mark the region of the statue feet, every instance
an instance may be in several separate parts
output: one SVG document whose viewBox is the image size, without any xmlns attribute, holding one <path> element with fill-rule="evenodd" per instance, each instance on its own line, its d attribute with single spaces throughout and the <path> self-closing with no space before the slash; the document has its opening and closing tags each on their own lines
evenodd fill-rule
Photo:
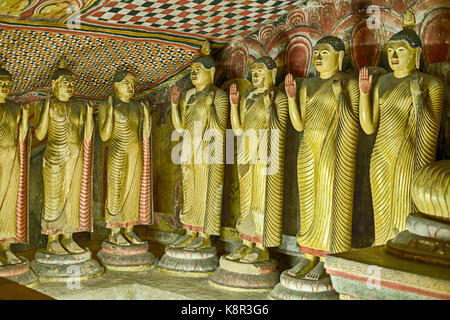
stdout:
<svg viewBox="0 0 450 320">
<path fill-rule="evenodd" d="M 244 244 L 240 247 L 234 252 L 226 256 L 226 259 L 235 261 L 239 260 L 245 256 L 252 251 L 253 246 Z"/>
<path fill-rule="evenodd" d="M 206 248 L 211 246 L 211 241 L 209 237 L 202 236 L 198 236 L 194 241 L 189 244 L 189 245 L 185 248 L 190 250 L 201 249 Z"/>
<path fill-rule="evenodd" d="M 73 240 L 72 235 L 63 235 L 61 242 L 62 245 L 69 253 L 76 254 L 85 252 L 86 251 L 82 248 Z"/>
<path fill-rule="evenodd" d="M 249 253 L 239 260 L 240 262 L 252 264 L 250 263 L 253 263 L 268 260 L 269 258 L 269 252 L 267 248 L 263 248 L 255 247 Z"/>
<path fill-rule="evenodd" d="M 310 272 L 305 275 L 305 279 L 316 280 L 317 280 L 325 273 L 324 262 L 322 261 L 320 261 Z"/>
<path fill-rule="evenodd" d="M 66 251 L 59 241 L 58 237 L 54 238 L 50 238 L 50 236 L 47 244 L 46 249 L 49 253 L 57 255 L 64 255 L 68 254 L 68 251 Z"/>
<path fill-rule="evenodd" d="M 198 235 L 194 234 L 187 233 L 187 234 L 183 236 L 178 239 L 173 243 L 170 246 L 174 248 L 182 248 L 186 247 L 192 243 L 197 237 L 197 236 Z"/>
<path fill-rule="evenodd" d="M 317 257 L 313 257 L 310 259 L 306 258 L 302 258 L 302 260 L 295 266 L 287 271 L 288 274 L 294 277 L 295 277 L 307 274 L 317 265 L 318 258 Z"/>
<path fill-rule="evenodd" d="M 10 249 L 11 248 L 9 248 L 1 250 L 0 255 L 0 265 L 11 265 L 21 263 L 22 261 L 15 255 L 13 253 Z"/>
<path fill-rule="evenodd" d="M 124 234 L 125 239 L 132 244 L 136 245 L 140 245 L 145 243 L 145 241 L 143 241 L 132 231 L 125 231 Z"/>
<path fill-rule="evenodd" d="M 109 242 L 115 244 L 119 246 L 129 246 L 130 244 L 120 232 L 120 228 L 117 232 L 117 230 L 112 229 L 108 239 Z"/>
</svg>

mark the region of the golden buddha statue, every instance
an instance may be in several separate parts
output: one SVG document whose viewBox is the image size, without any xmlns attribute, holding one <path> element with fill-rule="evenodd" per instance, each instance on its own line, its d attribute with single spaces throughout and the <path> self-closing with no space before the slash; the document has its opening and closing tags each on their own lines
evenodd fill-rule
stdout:
<svg viewBox="0 0 450 320">
<path fill-rule="evenodd" d="M 21 106 L 7 99 L 12 87 L 12 75 L 6 70 L 0 67 L 0 197 L 2 201 L 0 205 L 0 266 L 5 265 L 9 265 L 21 263 L 20 259 L 11 252 L 11 243 L 23 243 L 27 241 L 27 170 L 28 158 L 27 141 L 29 109 L 28 106 Z"/>
<path fill-rule="evenodd" d="M 91 102 L 86 103 L 76 100 L 72 97 L 75 90 L 75 79 L 73 73 L 67 69 L 67 61 L 63 57 L 58 68 L 52 78 L 52 95 L 48 95 L 43 104 L 38 104 L 38 120 L 35 134 L 38 141 L 47 138 L 43 162 L 44 198 L 44 205 L 41 224 L 43 234 L 49 235 L 46 250 L 50 253 L 60 255 L 75 253 L 81 253 L 85 251 L 71 238 L 74 232 L 92 231 L 91 214 L 91 179 L 92 159 L 93 107 Z M 62 233 L 62 240 L 58 239 Z"/>
<path fill-rule="evenodd" d="M 443 107 L 443 100 L 444 88 L 442 81 L 419 71 L 422 45 L 419 37 L 411 27 L 415 25 L 410 13 L 404 17 L 410 23 L 404 23 L 404 30 L 394 34 L 388 42 L 387 49 L 389 64 L 393 72 L 380 76 L 372 88 L 372 77 L 364 67 L 359 73 L 360 95 L 360 122 L 363 129 L 368 135 L 377 132 L 376 139 L 371 158 L 370 169 L 370 179 L 374 211 L 375 231 L 375 245 L 380 245 L 406 229 L 406 218 L 409 213 L 414 211 L 410 193 L 411 181 L 414 172 L 434 161 L 435 157 Z"/>
<path fill-rule="evenodd" d="M 351 246 L 352 217 L 356 156 L 359 125 L 358 120 L 358 82 L 348 77 L 341 71 L 345 48 L 344 43 L 337 37 L 328 36 L 319 40 L 314 47 L 313 63 L 320 76 L 304 79 L 299 92 L 291 74 L 286 75 L 285 88 L 288 97 L 290 118 L 294 128 L 298 131 L 303 131 L 303 137 L 298 153 L 297 170 L 300 205 L 300 229 L 297 235 L 300 251 L 304 253 L 304 258 L 299 264 L 289 271 L 290 274 L 316 280 L 324 274 L 323 257 L 329 253 L 348 251 Z"/>
<path fill-rule="evenodd" d="M 170 245 L 175 248 L 200 249 L 211 247 L 210 235 L 219 235 L 221 223 L 224 167 L 225 163 L 225 133 L 228 117 L 228 101 L 226 93 L 213 84 L 215 72 L 215 62 L 209 55 L 210 51 L 209 42 L 205 42 L 202 49 L 203 55 L 193 61 L 190 67 L 190 77 L 194 87 L 181 95 L 177 86 L 172 87 L 171 102 L 172 123 L 176 130 L 184 134 L 183 143 L 181 151 L 181 160 L 183 195 L 183 204 L 180 219 L 187 233 Z"/>
<path fill-rule="evenodd" d="M 288 112 L 287 98 L 284 92 L 277 90 L 275 86 L 277 67 L 274 61 L 269 57 L 263 57 L 255 60 L 251 67 L 252 81 L 254 88 L 241 96 L 235 83 L 230 86 L 231 118 L 231 123 L 233 130 L 238 137 L 238 171 L 240 194 L 240 214 L 237 225 L 243 244 L 234 252 L 226 256 L 227 259 L 247 263 L 253 263 L 270 259 L 268 247 L 275 247 L 281 245 L 282 219 L 284 142 Z"/>
<path fill-rule="evenodd" d="M 150 112 L 146 103 L 139 103 L 132 99 L 135 92 L 136 77 L 130 71 L 122 70 L 115 73 L 113 80 L 113 87 L 114 97 L 110 97 L 106 107 L 100 107 L 98 116 L 100 136 L 103 142 L 107 143 L 108 148 L 107 165 L 107 178 L 108 184 L 105 211 L 106 226 L 111 229 L 108 241 L 119 246 L 139 245 L 144 243 L 133 231 L 134 225 L 151 223 L 150 180 L 150 144 L 151 122 Z M 120 229 L 124 228 L 123 235 Z"/>
</svg>

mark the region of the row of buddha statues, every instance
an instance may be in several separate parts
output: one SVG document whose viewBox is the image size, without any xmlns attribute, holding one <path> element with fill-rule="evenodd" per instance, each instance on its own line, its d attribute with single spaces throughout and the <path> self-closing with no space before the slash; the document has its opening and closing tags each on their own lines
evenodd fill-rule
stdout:
<svg viewBox="0 0 450 320">
<path fill-rule="evenodd" d="M 434 161 L 443 109 L 444 86 L 442 81 L 419 70 L 422 43 L 413 29 L 406 28 L 391 37 L 386 47 L 391 72 L 376 77 L 363 67 L 357 77 L 342 71 L 345 46 L 339 37 L 327 36 L 315 43 L 312 62 L 319 75 L 299 80 L 287 73 L 283 87 L 276 87 L 277 64 L 269 57 L 257 58 L 251 65 L 252 88 L 241 93 L 236 84 L 232 84 L 228 93 L 214 85 L 215 63 L 207 50 L 191 64 L 190 73 L 193 88 L 183 92 L 175 85 L 171 90 L 171 116 L 174 129 L 192 137 L 200 125 L 202 138 L 212 129 L 224 136 L 229 121 L 235 136 L 247 138 L 238 157 L 237 171 L 239 180 L 240 215 L 236 226 L 243 244 L 226 256 L 227 260 L 247 264 L 259 263 L 270 259 L 268 248 L 281 246 L 282 227 L 285 138 L 288 121 L 303 135 L 297 157 L 297 176 L 300 207 L 300 229 L 296 237 L 304 258 L 289 271 L 291 275 L 314 280 L 322 277 L 325 271 L 323 262 L 326 255 L 351 250 L 353 207 L 359 127 L 368 135 L 376 133 L 376 139 L 370 161 L 370 182 L 374 209 L 375 245 L 383 244 L 405 229 L 405 217 L 414 210 L 410 193 L 411 180 L 414 172 Z M 72 238 L 72 233 L 84 231 L 92 232 L 92 139 L 94 127 L 93 103 L 74 100 L 75 81 L 72 73 L 63 62 L 52 78 L 52 94 L 34 107 L 36 120 L 35 138 L 47 141 L 43 158 L 44 207 L 42 214 L 42 233 L 48 236 L 46 252 L 56 255 L 77 254 L 85 251 Z M 111 229 L 107 241 L 117 246 L 141 245 L 143 241 L 132 231 L 134 225 L 151 223 L 150 202 L 150 151 L 151 117 L 147 103 L 133 101 L 136 78 L 130 71 L 118 71 L 113 80 L 114 96 L 99 108 L 97 125 L 101 139 L 108 147 L 106 167 L 107 183 L 105 210 L 106 227 Z M 211 237 L 220 235 L 226 148 L 225 140 L 214 136 L 197 144 L 185 143 L 181 149 L 182 195 L 183 203 L 180 218 L 186 233 L 169 246 L 177 250 L 196 251 L 212 247 Z M 23 231 L 26 212 L 26 179 L 29 106 L 20 106 L 6 99 L 11 89 L 11 76 L 6 70 L 0 69 L 1 163 L 0 182 L 0 237 L 1 245 L 0 266 L 21 261 L 11 252 L 10 243 L 25 241 Z M 195 162 L 194 157 L 210 145 L 213 141 L 215 162 Z M 279 161 L 271 172 L 267 159 Z M 247 133 L 265 132 L 265 137 Z"/>
</svg>

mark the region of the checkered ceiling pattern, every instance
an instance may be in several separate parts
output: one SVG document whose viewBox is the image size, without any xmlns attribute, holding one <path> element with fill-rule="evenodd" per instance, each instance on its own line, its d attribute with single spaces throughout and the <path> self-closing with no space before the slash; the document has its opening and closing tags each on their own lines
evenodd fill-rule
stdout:
<svg viewBox="0 0 450 320">
<path fill-rule="evenodd" d="M 305 1 L 303 0 L 105 0 L 55 0 L 29 1 L 22 11 L 13 15 L 8 12 L 23 5 L 23 1 L 15 0 L 0 0 L 5 1 L 0 8 L 0 54 L 6 68 L 13 74 L 15 81 L 13 93 L 20 95 L 29 92 L 50 87 L 50 78 L 61 55 L 67 56 L 71 69 L 78 77 L 77 95 L 96 98 L 103 98 L 111 94 L 110 82 L 113 74 L 119 67 L 126 67 L 136 72 L 139 79 L 138 92 L 151 88 L 173 77 L 190 64 L 193 58 L 199 55 L 201 46 L 205 39 L 211 40 L 216 49 L 224 45 L 233 38 L 248 34 L 284 15 Z M 72 8 L 74 4 L 81 10 L 69 18 L 67 14 L 61 14 L 61 10 Z"/>
<path fill-rule="evenodd" d="M 242 36 L 254 31 L 263 24 L 272 21 L 294 9 L 298 5 L 305 1 L 291 0 L 227 0 L 156 0 L 152 1 L 138 0 L 105 1 L 89 12 L 83 15 L 81 19 L 82 23 L 92 23 L 112 26 L 116 25 L 125 27 L 171 33 L 186 34 L 197 37 L 213 39 L 217 41 L 223 41 L 238 36 Z"/>
<path fill-rule="evenodd" d="M 13 93 L 22 93 L 42 88 L 50 88 L 50 77 L 56 69 L 59 58 L 63 55 L 67 57 L 69 62 L 69 69 L 76 75 L 77 83 L 76 95 L 103 98 L 111 94 L 111 83 L 115 71 L 121 68 L 125 68 L 136 73 L 139 80 L 138 88 L 142 90 L 154 86 L 186 65 L 194 58 L 196 52 L 192 50 L 169 45 L 146 41 L 138 41 L 111 39 L 85 35 L 75 35 L 23 30 L 0 30 L 0 51 L 5 59 L 4 67 L 11 73 L 14 79 Z"/>
</svg>

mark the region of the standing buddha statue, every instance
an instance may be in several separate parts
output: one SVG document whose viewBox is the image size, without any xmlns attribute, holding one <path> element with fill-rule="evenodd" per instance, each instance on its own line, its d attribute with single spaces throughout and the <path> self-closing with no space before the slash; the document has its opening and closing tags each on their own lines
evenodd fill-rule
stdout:
<svg viewBox="0 0 450 320">
<path fill-rule="evenodd" d="M 387 46 L 387 52 L 389 64 L 393 72 L 380 76 L 372 86 L 372 77 L 366 68 L 361 69 L 359 76 L 360 96 L 360 113 L 359 117 L 362 128 L 368 134 L 377 133 L 370 164 L 370 179 L 374 211 L 375 231 L 375 245 L 380 245 L 384 243 L 406 229 L 406 218 L 409 213 L 414 211 L 411 196 L 411 179 L 416 171 L 434 161 L 435 157 L 443 107 L 444 86 L 441 80 L 419 71 L 422 46 L 421 40 L 413 29 L 415 22 L 411 12 L 407 12 L 403 25 L 404 29 L 391 37 Z"/>
<path fill-rule="evenodd" d="M 343 41 L 336 37 L 328 36 L 319 40 L 314 47 L 313 64 L 320 75 L 304 80 L 299 91 L 291 74 L 286 75 L 285 88 L 288 97 L 290 118 L 294 128 L 304 134 L 298 153 L 297 170 L 300 205 L 300 229 L 297 235 L 297 240 L 305 257 L 295 267 L 288 271 L 292 276 L 315 280 L 319 279 L 325 273 L 323 260 L 326 254 L 351 250 L 353 199 L 358 131 L 358 83 L 341 72 L 345 49 Z"/>
<path fill-rule="evenodd" d="M 228 100 L 225 92 L 213 84 L 215 72 L 215 61 L 209 56 L 210 50 L 209 42 L 205 42 L 202 49 L 202 56 L 193 61 L 190 68 L 190 77 L 194 88 L 181 95 L 177 86 L 172 87 L 171 97 L 172 123 L 177 131 L 184 133 L 184 137 L 181 155 L 182 181 L 183 191 L 183 205 L 180 217 L 183 227 L 187 231 L 185 235 L 176 240 L 171 246 L 175 248 L 198 249 L 206 248 L 211 246 L 210 235 L 219 235 L 221 223 L 223 187 L 223 178 L 225 162 L 225 133 L 228 116 Z"/>
<path fill-rule="evenodd" d="M 75 79 L 73 73 L 67 69 L 67 61 L 62 57 L 58 70 L 53 74 L 51 83 L 52 89 L 52 95 L 48 95 L 43 104 L 39 106 L 40 111 L 35 134 L 38 141 L 47 138 L 43 162 L 44 198 L 44 205 L 41 224 L 42 228 L 42 233 L 48 235 L 48 241 L 46 249 L 49 253 L 59 255 L 83 253 L 85 250 L 78 245 L 73 239 L 72 234 L 76 232 L 92 232 L 92 215 L 91 217 L 92 199 L 91 179 L 92 161 L 93 107 L 91 102 L 85 103 L 77 100 L 72 97 L 75 91 Z"/>
<path fill-rule="evenodd" d="M 27 220 L 28 209 L 27 196 L 28 160 L 29 154 L 27 147 L 28 125 L 29 109 L 27 105 L 21 106 L 7 99 L 12 87 L 12 75 L 5 69 L 0 67 L 0 199 L 2 199 L 0 206 L 0 267 L 10 265 L 19 264 L 23 261 L 12 253 L 11 248 L 11 243 L 25 243 L 27 240 Z"/>
<path fill-rule="evenodd" d="M 235 83 L 230 86 L 231 124 L 234 132 L 238 137 L 237 155 L 240 196 L 240 214 L 237 225 L 238 230 L 243 243 L 237 250 L 226 256 L 227 259 L 249 264 L 269 260 L 269 254 L 268 247 L 278 247 L 281 243 L 282 223 L 284 142 L 288 112 L 287 97 L 282 91 L 278 91 L 275 86 L 277 67 L 275 62 L 268 56 L 256 59 L 251 66 L 252 81 L 254 88 L 241 96 Z"/>
<path fill-rule="evenodd" d="M 113 81 L 113 87 L 114 97 L 110 97 L 106 108 L 99 108 L 99 124 L 100 136 L 103 142 L 107 143 L 108 148 L 107 161 L 107 194 L 105 212 L 106 226 L 111 230 L 108 241 L 119 246 L 140 245 L 145 243 L 133 232 L 133 227 L 138 224 L 147 225 L 151 223 L 150 172 L 150 144 L 151 122 L 150 112 L 146 103 L 139 103 L 132 99 L 135 92 L 136 77 L 130 72 L 123 70 L 116 72 Z M 123 235 L 120 229 L 124 228 Z"/>
</svg>

